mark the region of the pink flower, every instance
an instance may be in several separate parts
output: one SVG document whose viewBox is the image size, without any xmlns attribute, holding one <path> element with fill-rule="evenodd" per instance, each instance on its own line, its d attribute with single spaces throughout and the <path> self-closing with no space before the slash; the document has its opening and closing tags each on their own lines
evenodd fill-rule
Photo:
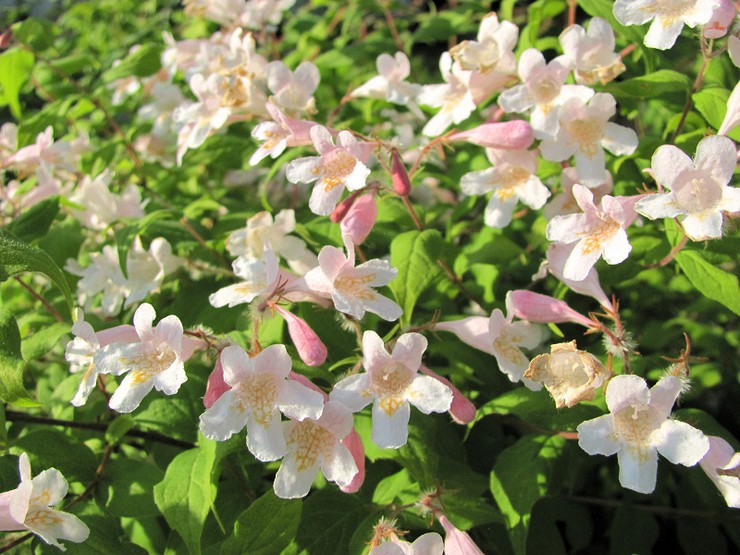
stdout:
<svg viewBox="0 0 740 555">
<path fill-rule="evenodd" d="M 318 86 L 320 79 L 320 74 L 316 65 L 308 61 L 302 62 L 293 73 L 283 61 L 273 61 L 267 65 L 267 83 L 269 90 L 273 93 L 272 100 L 289 115 L 296 115 L 302 113 L 315 113 L 315 102 L 312 96 Z"/>
<path fill-rule="evenodd" d="M 295 346 L 302 361 L 309 366 L 319 366 L 324 363 L 327 357 L 327 350 L 325 346 L 318 336 L 306 322 L 278 305 L 274 305 L 275 310 L 284 318 L 288 325 L 289 334 Z"/>
<path fill-rule="evenodd" d="M 572 309 L 563 301 L 544 295 L 526 290 L 515 290 L 507 293 L 507 297 L 510 301 L 516 317 L 521 319 L 539 323 L 562 323 L 567 322 L 576 323 L 589 328 L 593 325 L 592 320 Z"/>
<path fill-rule="evenodd" d="M 430 137 L 435 137 L 440 135 L 453 123 L 457 124 L 469 117 L 476 105 L 470 89 L 471 72 L 463 70 L 458 63 L 454 62 L 452 58 L 448 52 L 443 52 L 439 63 L 440 71 L 445 82 L 444 84 L 425 85 L 417 98 L 419 104 L 441 108 L 439 112 L 429 120 L 422 130 L 423 135 Z"/>
<path fill-rule="evenodd" d="M 340 226 L 342 234 L 348 236 L 355 245 L 363 243 L 373 228 L 377 218 L 378 210 L 374 192 L 372 192 L 361 196 L 353 203 L 344 217 L 341 221 Z"/>
<path fill-rule="evenodd" d="M 263 142 L 249 159 L 249 164 L 254 165 L 269 155 L 273 159 L 277 158 L 289 146 L 299 146 L 311 144 L 310 130 L 316 123 L 309 121 L 292 119 L 287 117 L 273 102 L 267 102 L 265 106 L 273 120 L 259 123 L 252 131 L 252 137 Z"/>
<path fill-rule="evenodd" d="M 208 378 L 205 395 L 203 401 L 206 408 L 210 408 L 224 393 L 230 389 L 230 386 L 224 381 L 223 368 L 221 361 L 221 354 L 219 353 L 215 366 Z"/>
<path fill-rule="evenodd" d="M 709 449 L 699 463 L 702 468 L 724 496 L 726 502 L 729 507 L 740 508 L 740 453 L 736 453 L 733 447 L 725 440 L 716 436 L 707 436 L 709 443 Z"/>
<path fill-rule="evenodd" d="M 559 37 L 565 55 L 571 59 L 575 66 L 575 74 L 576 82 L 580 84 L 591 85 L 598 83 L 607 84 L 626 69 L 619 55 L 615 51 L 615 40 L 614 31 L 608 21 L 599 17 L 595 17 L 590 20 L 588 31 L 576 24 L 568 27 Z"/>
<path fill-rule="evenodd" d="M 445 531 L 444 550 L 445 555 L 485 555 L 471 538 L 468 533 L 460 530 L 453 525 L 446 516 L 438 513 L 437 517 L 440 523 L 443 527 Z"/>
<path fill-rule="evenodd" d="M 704 36 L 710 39 L 716 39 L 725 36 L 735 17 L 737 10 L 735 5 L 732 0 L 715 0 L 715 6 L 714 6 L 711 19 L 702 27 L 702 32 Z"/>
<path fill-rule="evenodd" d="M 407 196 L 411 190 L 411 184 L 410 179 L 400 155 L 396 149 L 394 148 L 391 153 L 392 157 L 392 165 L 391 172 L 392 182 L 395 192 L 402 196 Z"/>
<path fill-rule="evenodd" d="M 485 123 L 469 130 L 456 133 L 448 137 L 449 142 L 463 140 L 487 148 L 517 150 L 523 150 L 530 147 L 534 139 L 534 135 L 531 125 L 523 120 L 511 120 L 513 121 Z"/>
<path fill-rule="evenodd" d="M 588 272 L 585 278 L 579 281 L 572 280 L 564 278 L 564 269 L 568 259 L 574 247 L 566 244 L 553 243 L 548 247 L 547 256 L 547 269 L 558 279 L 574 291 L 583 295 L 589 296 L 595 299 L 605 308 L 610 311 L 614 310 L 613 304 L 604 291 L 600 284 L 599 277 L 596 269 L 592 267 Z"/>
<path fill-rule="evenodd" d="M 376 67 L 379 74 L 355 89 L 350 93 L 352 97 L 368 97 L 382 99 L 399 105 L 408 105 L 420 90 L 420 85 L 406 82 L 406 78 L 410 75 L 410 63 L 408 57 L 402 52 L 396 52 L 394 56 L 385 53 L 378 56 L 376 63 Z"/>
</svg>

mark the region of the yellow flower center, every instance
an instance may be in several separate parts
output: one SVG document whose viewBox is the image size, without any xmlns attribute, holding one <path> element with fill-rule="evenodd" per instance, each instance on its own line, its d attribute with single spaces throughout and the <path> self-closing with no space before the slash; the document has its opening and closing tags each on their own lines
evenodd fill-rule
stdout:
<svg viewBox="0 0 740 555">
<path fill-rule="evenodd" d="M 303 471 L 316 466 L 318 460 L 323 457 L 328 457 L 331 453 L 335 438 L 331 432 L 312 421 L 307 420 L 296 423 L 291 431 L 286 443 L 289 452 L 294 452 L 298 471 Z"/>
<path fill-rule="evenodd" d="M 414 374 L 410 369 L 401 363 L 393 362 L 389 362 L 384 365 L 377 371 L 373 373 L 371 387 L 374 392 L 379 398 L 379 406 L 389 416 L 393 414 L 406 402 L 405 393 L 413 380 Z"/>
<path fill-rule="evenodd" d="M 278 386 L 275 376 L 268 374 L 256 374 L 240 385 L 236 389 L 236 393 L 239 400 L 241 412 L 248 407 L 251 408 L 254 417 L 260 425 L 267 426 L 271 421 L 273 412 L 278 399 Z"/>
<path fill-rule="evenodd" d="M 596 118 L 585 118 L 574 120 L 567 124 L 567 129 L 574 140 L 578 143 L 580 151 L 588 157 L 592 157 L 596 155 L 600 148 L 600 142 L 604 135 L 604 122 Z"/>
</svg>

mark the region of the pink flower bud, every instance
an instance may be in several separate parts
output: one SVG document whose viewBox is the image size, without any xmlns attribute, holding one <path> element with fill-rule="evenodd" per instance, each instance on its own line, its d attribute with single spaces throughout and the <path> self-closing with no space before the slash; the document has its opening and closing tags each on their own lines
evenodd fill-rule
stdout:
<svg viewBox="0 0 740 555">
<path fill-rule="evenodd" d="M 275 308 L 287 322 L 289 334 L 295 346 L 302 361 L 309 366 L 319 366 L 325 362 L 327 355 L 327 351 L 326 347 L 309 325 L 302 319 L 296 316 L 290 312 L 276 305 Z"/>
<path fill-rule="evenodd" d="M 356 493 L 361 487 L 364 481 L 365 475 L 365 454 L 363 445 L 360 437 L 355 428 L 353 427 L 352 432 L 341 441 L 349 450 L 358 469 L 358 471 L 351 482 L 346 486 L 340 486 L 341 491 L 345 493 Z"/>
<path fill-rule="evenodd" d="M 702 32 L 706 38 L 713 39 L 719 38 L 725 36 L 734 19 L 737 10 L 734 4 L 731 0 L 718 0 L 713 11 L 711 19 L 702 27 Z"/>
<path fill-rule="evenodd" d="M 355 192 L 338 204 L 330 214 L 330 220 L 335 223 L 338 223 L 342 221 L 354 203 L 358 196 L 360 192 Z"/>
<path fill-rule="evenodd" d="M 523 120 L 513 120 L 513 121 L 494 123 L 486 123 L 469 130 L 454 134 L 449 137 L 450 142 L 464 140 L 482 147 L 511 150 L 526 150 L 533 143 L 534 137 L 533 131 L 529 123 Z"/>
<path fill-rule="evenodd" d="M 563 301 L 544 295 L 525 290 L 514 290 L 507 293 L 507 304 L 511 303 L 514 315 L 521 319 L 539 323 L 557 323 L 570 322 L 579 324 L 590 328 L 593 324 L 590 319 L 572 309 Z"/>
<path fill-rule="evenodd" d="M 392 163 L 391 174 L 393 186 L 397 193 L 402 196 L 406 196 L 410 193 L 411 187 L 411 182 L 405 167 L 397 150 L 394 148 L 392 151 Z"/>
<path fill-rule="evenodd" d="M 439 381 L 451 389 L 453 395 L 453 399 L 449 411 L 452 418 L 456 423 L 464 425 L 474 420 L 476 415 L 476 406 L 466 397 L 448 380 L 444 377 L 436 373 L 422 364 L 419 371 L 430 376 Z"/>
<path fill-rule="evenodd" d="M 445 555 L 485 555 L 473 541 L 467 533 L 457 529 L 443 514 L 438 514 L 437 517 L 440 523 L 443 527 L 445 531 L 444 550 Z"/>
<path fill-rule="evenodd" d="M 206 408 L 210 408 L 218 399 L 222 395 L 230 389 L 230 386 L 224 381 L 223 370 L 219 354 L 216 364 L 208 379 L 205 395 L 203 401 Z"/>
<path fill-rule="evenodd" d="M 353 204 L 342 220 L 340 226 L 343 235 L 348 235 L 355 245 L 360 244 L 367 238 L 375 223 L 378 211 L 373 192 L 359 197 Z"/>
</svg>

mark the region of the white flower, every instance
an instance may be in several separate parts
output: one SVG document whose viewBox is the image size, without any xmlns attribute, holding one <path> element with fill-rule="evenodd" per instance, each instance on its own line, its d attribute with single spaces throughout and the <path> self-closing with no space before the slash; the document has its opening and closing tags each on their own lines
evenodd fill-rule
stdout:
<svg viewBox="0 0 740 555">
<path fill-rule="evenodd" d="M 539 147 L 544 159 L 555 161 L 563 161 L 574 155 L 578 172 L 583 184 L 587 186 L 597 186 L 606 180 L 604 148 L 617 155 L 631 154 L 637 148 L 638 140 L 635 130 L 607 121 L 616 114 L 616 103 L 614 97 L 607 93 L 595 93 L 588 104 L 581 98 L 574 96 L 565 101 L 560 108 L 559 117 L 560 123 L 556 138 L 544 140 Z"/>
<path fill-rule="evenodd" d="M 329 215 L 336 205 L 345 187 L 351 191 L 362 189 L 371 170 L 363 164 L 366 159 L 362 149 L 353 135 L 347 131 L 339 131 L 336 147 L 329 131 L 321 125 L 315 125 L 310 130 L 311 138 L 319 156 L 299 158 L 290 162 L 286 171 L 287 179 L 293 183 L 309 183 L 317 180 L 308 203 L 312 212 L 318 215 Z"/>
<path fill-rule="evenodd" d="M 222 288 L 208 297 L 211 305 L 217 308 L 225 306 L 233 307 L 239 304 L 248 303 L 274 288 L 279 274 L 278 261 L 273 252 L 269 250 L 265 252 L 262 259 L 244 255 L 237 258 L 232 265 L 233 270 L 237 277 L 241 278 L 242 282 Z"/>
<path fill-rule="evenodd" d="M 311 144 L 310 129 L 316 124 L 312 121 L 292 119 L 288 117 L 273 103 L 268 101 L 265 106 L 274 121 L 264 121 L 255 126 L 251 133 L 254 138 L 263 142 L 250 158 L 249 164 L 254 165 L 269 155 L 273 159 L 277 158 L 288 146 L 299 146 Z"/>
<path fill-rule="evenodd" d="M 740 456 L 728 442 L 718 436 L 707 436 L 709 441 L 709 449 L 699 463 L 702 468 L 724 496 L 726 502 L 729 507 L 740 508 Z"/>
<path fill-rule="evenodd" d="M 482 171 L 470 172 L 462 176 L 460 184 L 462 191 L 468 195 L 480 195 L 492 192 L 484 213 L 485 224 L 491 227 L 500 228 L 507 226 L 511 221 L 514 208 L 519 200 L 531 208 L 536 209 L 542 208 L 550 194 L 536 174 L 537 156 L 536 151 L 486 149 L 487 157 L 494 167 Z"/>
<path fill-rule="evenodd" d="M 399 337 L 390 355 L 386 350 L 383 342 L 376 332 L 369 330 L 364 332 L 362 341 L 364 373 L 350 376 L 336 383 L 329 397 L 348 406 L 353 412 L 357 412 L 372 402 L 372 439 L 381 448 L 397 448 L 406 444 L 408 437 L 408 424 L 410 416 L 410 403 L 426 414 L 449 411 L 452 401 L 452 390 L 434 378 L 419 373 L 423 354 L 427 346 L 426 338 L 417 333 L 406 333 Z"/>
<path fill-rule="evenodd" d="M 732 140 L 723 136 L 710 136 L 699 142 L 693 162 L 683 151 L 672 145 L 664 145 L 658 148 L 652 158 L 651 165 L 656 181 L 671 192 L 648 195 L 635 204 L 635 210 L 650 219 L 679 217 L 687 236 L 695 241 L 718 238 L 722 236 L 723 211 L 730 212 L 740 211 L 740 189 L 728 186 L 736 166 L 736 149 Z"/>
<path fill-rule="evenodd" d="M 443 555 L 444 547 L 443 541 L 440 535 L 435 532 L 430 532 L 420 536 L 412 543 L 399 539 L 395 535 L 391 540 L 382 542 L 381 544 L 371 549 L 368 555 Z"/>
<path fill-rule="evenodd" d="M 682 381 L 674 376 L 664 377 L 650 389 L 641 377 L 633 375 L 618 375 L 610 381 L 606 390 L 606 403 L 611 413 L 582 423 L 577 428 L 580 447 L 589 454 L 618 455 L 620 484 L 624 487 L 642 493 L 650 493 L 655 489 L 659 453 L 674 464 L 692 466 L 698 463 L 709 449 L 709 441 L 702 432 L 686 423 L 670 419 L 672 407 L 683 386 Z"/>
<path fill-rule="evenodd" d="M 174 314 L 163 318 L 153 329 L 152 324 L 156 315 L 153 307 L 145 302 L 136 311 L 133 318 L 135 330 L 140 341 L 129 343 L 113 343 L 103 348 L 94 355 L 94 363 L 100 373 L 118 375 L 127 374 L 110 399 L 109 408 L 122 413 L 129 413 L 137 408 L 146 394 L 154 388 L 168 395 L 174 395 L 187 379 L 184 369 L 182 353 L 183 329 L 181 321 Z"/>
<path fill-rule="evenodd" d="M 166 239 L 159 237 L 152 240 L 148 250 L 144 250 L 140 237 L 137 235 L 134 239 L 131 249 L 127 252 L 126 267 L 128 277 L 124 287 L 126 299 L 123 307 L 128 307 L 144 299 L 151 293 L 159 289 L 166 275 L 171 273 L 181 265 L 182 259 L 172 254 L 172 247 Z"/>
<path fill-rule="evenodd" d="M 608 21 L 595 16 L 589 23 L 588 31 L 576 24 L 569 26 L 559 37 L 565 55 L 570 58 L 575 66 L 575 77 L 578 84 L 593 85 L 597 83 L 607 84 L 626 69 L 618 53 L 614 52 L 615 46 L 615 40 L 614 31 Z"/>
<path fill-rule="evenodd" d="M 87 228 L 97 230 L 103 230 L 116 220 L 120 218 L 140 218 L 144 216 L 143 206 L 139 189 L 133 184 L 128 185 L 121 195 L 116 195 L 109 190 L 114 174 L 109 170 L 105 170 L 94 178 L 85 176 L 70 200 L 84 207 L 84 210 L 72 209 L 73 215 Z"/>
<path fill-rule="evenodd" d="M 59 471 L 53 468 L 44 471 L 34 478 L 31 477 L 31 469 L 29 459 L 26 453 L 21 453 L 19 460 L 20 485 L 16 489 L 0 494 L 0 531 L 28 530 L 42 538 L 47 543 L 65 552 L 66 548 L 57 540 L 63 539 L 78 543 L 85 541 L 89 535 L 89 527 L 76 516 L 51 508 L 60 502 L 67 494 L 68 484 Z"/>
<path fill-rule="evenodd" d="M 481 73 L 486 73 L 493 71 L 509 74 L 514 72 L 516 63 L 513 51 L 518 37 L 518 26 L 508 21 L 499 21 L 497 15 L 492 12 L 483 17 L 475 42 L 470 40 L 463 41 L 452 48 L 450 52 L 463 70 L 474 70 Z"/>
<path fill-rule="evenodd" d="M 115 247 L 106 244 L 99 253 L 90 253 L 90 264 L 86 267 L 82 267 L 75 259 L 68 259 L 65 269 L 70 273 L 81 277 L 77 284 L 77 289 L 79 302 L 89 311 L 92 307 L 92 301 L 94 296 L 102 291 L 101 309 L 105 315 L 110 316 L 117 314 L 121 307 L 127 292 L 126 285 L 126 279 L 120 267 L 118 253 Z"/>
<path fill-rule="evenodd" d="M 306 418 L 319 419 L 325 403 L 322 394 L 288 378 L 292 363 L 284 345 L 271 345 L 254 357 L 249 357 L 241 347 L 231 345 L 222 350 L 220 359 L 225 383 L 230 387 L 200 418 L 200 429 L 207 438 L 224 441 L 245 427 L 247 428 L 247 447 L 259 461 L 271 461 L 279 459 L 286 454 L 286 446 L 282 431 L 280 412 L 295 420 L 302 420 Z"/>
<path fill-rule="evenodd" d="M 376 60 L 376 67 L 379 74 L 355 89 L 349 94 L 353 97 L 368 97 L 381 99 L 401 105 L 407 105 L 420 90 L 421 85 L 405 82 L 410 73 L 410 61 L 404 52 L 397 52 L 393 57 L 385 53 L 378 56 Z"/>
<path fill-rule="evenodd" d="M 294 116 L 304 113 L 315 113 L 315 102 L 313 95 L 320 81 L 320 72 L 314 63 L 306 61 L 302 62 L 293 73 L 283 61 L 273 61 L 267 65 L 267 84 L 269 89 L 273 94 L 272 101 L 280 107 L 287 115 Z"/>
<path fill-rule="evenodd" d="M 370 260 L 355 267 L 354 247 L 347 237 L 344 238 L 348 255 L 345 257 L 341 250 L 332 246 L 323 247 L 318 256 L 319 266 L 309 271 L 304 277 L 308 286 L 312 291 L 331 297 L 337 310 L 358 319 L 362 318 L 367 311 L 377 314 L 382 318 L 389 321 L 397 320 L 402 314 L 401 306 L 378 293 L 372 288 L 388 284 L 397 274 L 397 270 L 384 260 L 376 259 Z"/>
<path fill-rule="evenodd" d="M 418 104 L 441 108 L 439 112 L 428 121 L 421 132 L 426 136 L 433 137 L 440 135 L 453 123 L 457 124 L 464 120 L 472 113 L 476 106 L 470 88 L 471 72 L 461 69 L 458 63 L 454 62 L 452 58 L 448 52 L 443 52 L 440 58 L 439 67 L 445 84 L 424 85 L 417 98 Z"/>
<path fill-rule="evenodd" d="M 680 34 L 685 24 L 692 28 L 706 23 L 711 19 L 715 2 L 711 0 L 616 0 L 613 9 L 614 16 L 622 25 L 641 25 L 652 20 L 649 30 L 644 39 L 644 44 L 649 47 L 664 50 L 671 48 Z"/>
<path fill-rule="evenodd" d="M 301 421 L 292 420 L 282 423 L 287 452 L 276 475 L 273 487 L 277 496 L 283 498 L 303 498 L 309 491 L 319 469 L 329 481 L 333 481 L 340 486 L 348 486 L 358 472 L 358 468 L 350 451 L 342 442 L 353 430 L 352 412 L 342 403 L 330 400 L 325 403 L 321 417 L 317 419 L 307 418 Z"/>
</svg>

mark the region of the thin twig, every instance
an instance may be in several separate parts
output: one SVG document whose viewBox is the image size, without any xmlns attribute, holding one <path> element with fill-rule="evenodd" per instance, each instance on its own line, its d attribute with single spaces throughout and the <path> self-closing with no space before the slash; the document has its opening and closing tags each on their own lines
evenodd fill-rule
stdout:
<svg viewBox="0 0 740 555">
<path fill-rule="evenodd" d="M 16 281 L 22 286 L 35 298 L 44 305 L 48 312 L 59 322 L 64 322 L 65 320 L 63 316 L 47 301 L 29 285 L 23 281 L 19 276 L 13 276 Z"/>
<path fill-rule="evenodd" d="M 0 554 L 5 553 L 17 546 L 23 543 L 34 536 L 32 533 L 28 533 L 20 537 L 1 547 L 0 548 Z"/>
<path fill-rule="evenodd" d="M 661 506 L 654 506 L 630 502 L 625 500 L 614 500 L 584 496 L 570 495 L 564 495 L 563 498 L 572 501 L 582 503 L 614 508 L 619 508 L 623 507 L 631 509 L 637 509 L 673 518 L 690 517 L 710 518 L 716 520 L 736 520 L 740 519 L 740 515 L 736 514 L 730 514 L 714 511 L 701 511 L 695 510 Z"/>
</svg>

